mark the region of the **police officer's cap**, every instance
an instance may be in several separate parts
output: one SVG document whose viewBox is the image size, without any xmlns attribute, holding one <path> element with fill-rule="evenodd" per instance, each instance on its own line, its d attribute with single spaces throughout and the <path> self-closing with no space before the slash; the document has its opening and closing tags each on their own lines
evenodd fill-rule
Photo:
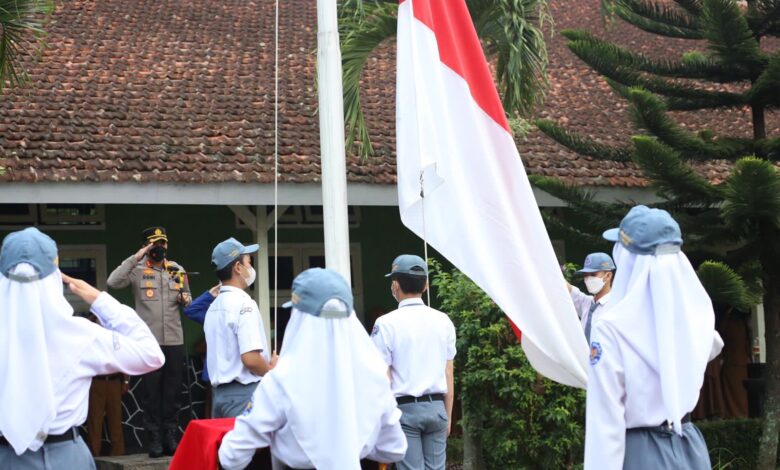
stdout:
<svg viewBox="0 0 780 470">
<path fill-rule="evenodd" d="M 0 273 L 12 280 L 22 282 L 28 282 L 44 278 L 56 270 L 58 262 L 57 246 L 54 240 L 34 227 L 30 227 L 23 230 L 10 233 L 5 238 L 0 249 Z M 28 277 L 15 275 L 9 272 L 20 263 L 27 263 L 34 267 L 37 272 L 35 276 Z"/>
<path fill-rule="evenodd" d="M 165 228 L 160 226 L 153 226 L 143 230 L 142 235 L 144 239 L 147 243 L 153 243 L 161 240 L 167 242 L 168 240 L 167 236 L 167 232 Z"/>
<path fill-rule="evenodd" d="M 353 310 L 353 297 L 350 287 L 341 275 L 333 269 L 311 268 L 304 271 L 294 279 L 292 287 L 292 300 L 283 304 L 283 308 L 295 307 L 298 311 L 322 318 L 347 318 Z M 322 308 L 333 299 L 340 300 L 345 308 L 337 310 Z"/>
<path fill-rule="evenodd" d="M 420 276 L 428 276 L 428 268 L 426 262 L 420 257 L 415 255 L 406 254 L 396 257 L 392 263 L 391 272 L 384 277 L 390 277 L 396 274 L 406 274 Z"/>
<path fill-rule="evenodd" d="M 639 205 L 631 209 L 621 222 L 619 228 L 614 228 L 604 232 L 603 237 L 609 241 L 618 242 L 630 252 L 641 255 L 670 253 L 679 252 L 683 242 L 679 225 L 667 211 Z"/>
</svg>

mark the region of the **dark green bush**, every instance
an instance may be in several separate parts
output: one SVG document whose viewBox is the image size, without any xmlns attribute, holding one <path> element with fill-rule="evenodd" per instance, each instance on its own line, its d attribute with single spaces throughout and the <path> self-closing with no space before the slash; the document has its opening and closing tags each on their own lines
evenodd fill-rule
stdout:
<svg viewBox="0 0 780 470">
<path fill-rule="evenodd" d="M 728 420 L 704 421 L 696 422 L 704 437 L 708 447 L 714 469 L 747 470 L 756 469 L 759 441 L 761 434 L 761 420 L 755 419 L 730 419 Z M 777 463 L 780 465 L 780 458 Z"/>
<path fill-rule="evenodd" d="M 432 283 L 437 290 L 442 310 L 450 315 L 457 328 L 456 385 L 461 397 L 464 420 L 480 442 L 486 467 L 490 469 L 557 469 L 570 468 L 582 462 L 584 430 L 584 391 L 552 382 L 542 377 L 530 366 L 505 316 L 491 300 L 472 282 L 459 271 L 445 272 L 434 262 L 435 272 Z"/>
</svg>

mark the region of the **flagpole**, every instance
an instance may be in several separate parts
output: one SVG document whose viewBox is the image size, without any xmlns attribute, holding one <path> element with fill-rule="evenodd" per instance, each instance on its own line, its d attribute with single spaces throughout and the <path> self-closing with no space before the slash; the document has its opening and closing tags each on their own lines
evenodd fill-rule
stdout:
<svg viewBox="0 0 780 470">
<path fill-rule="evenodd" d="M 337 0 L 317 0 L 318 26 L 318 55 L 317 59 L 322 182 L 324 235 L 326 267 L 336 270 L 351 284 L 349 250 L 344 125 L 341 56 L 337 20 Z"/>
</svg>

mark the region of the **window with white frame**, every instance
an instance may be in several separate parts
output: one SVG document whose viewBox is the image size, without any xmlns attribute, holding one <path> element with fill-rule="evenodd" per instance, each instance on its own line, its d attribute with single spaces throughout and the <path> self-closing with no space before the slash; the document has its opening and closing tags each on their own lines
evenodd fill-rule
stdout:
<svg viewBox="0 0 780 470">
<path fill-rule="evenodd" d="M 278 262 L 276 270 L 277 282 L 277 307 L 290 300 L 292 283 L 295 277 L 303 271 L 313 267 L 325 267 L 325 252 L 323 243 L 302 243 L 298 244 L 279 244 L 277 248 Z M 362 279 L 362 274 L 359 244 L 353 242 L 350 247 L 351 277 L 355 308 L 359 313 L 362 309 L 363 292 Z M 273 301 L 275 281 L 274 254 L 272 247 L 268 252 L 269 276 L 269 286 L 272 303 Z"/>
<path fill-rule="evenodd" d="M 282 214 L 278 218 L 278 223 L 280 227 L 291 228 L 302 228 L 321 227 L 323 223 L 323 210 L 322 206 L 288 206 Z M 350 228 L 359 227 L 360 215 L 360 208 L 356 206 L 348 206 L 348 224 Z M 240 218 L 236 215 L 235 219 L 237 228 L 248 228 Z M 266 206 L 266 215 L 270 215 L 273 210 L 273 206 Z"/>
<path fill-rule="evenodd" d="M 99 228 L 105 228 L 105 216 L 104 205 L 96 204 L 0 204 L 0 228 L 9 229 L 15 229 L 33 225 L 53 229 L 61 229 L 76 228 L 80 229 Z"/>
<path fill-rule="evenodd" d="M 269 250 L 269 291 L 271 304 L 276 299 L 277 314 L 279 319 L 278 331 L 280 336 L 280 345 L 289 318 L 290 310 L 281 309 L 282 304 L 290 300 L 293 279 L 304 270 L 315 267 L 325 267 L 324 245 L 320 243 L 303 243 L 301 244 L 278 244 L 277 251 L 278 257 L 274 257 L 273 249 Z M 363 300 L 362 270 L 359 244 L 353 243 L 350 247 L 351 277 L 354 308 L 359 318 L 362 318 Z M 272 310 L 270 329 L 274 332 L 274 315 Z M 274 267 L 274 259 L 279 260 L 275 271 Z M 274 285 L 278 287 L 275 292 Z"/>
<path fill-rule="evenodd" d="M 96 287 L 100 290 L 105 290 L 107 274 L 106 259 L 106 245 L 62 245 L 58 247 L 59 261 L 59 269 L 64 273 L 75 278 L 81 279 Z M 76 314 L 87 315 L 90 306 L 66 288 L 65 297 L 73 307 Z"/>
</svg>

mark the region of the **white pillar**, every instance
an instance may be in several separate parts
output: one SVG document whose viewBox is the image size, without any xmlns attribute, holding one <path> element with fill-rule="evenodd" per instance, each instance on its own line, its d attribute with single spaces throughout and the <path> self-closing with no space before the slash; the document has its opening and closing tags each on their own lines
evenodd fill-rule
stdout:
<svg viewBox="0 0 780 470">
<path fill-rule="evenodd" d="M 255 242 L 261 246 L 256 258 L 255 268 L 257 272 L 254 290 L 254 299 L 259 307 L 264 325 L 266 338 L 270 347 L 275 344 L 271 343 L 270 332 L 270 313 L 272 309 L 270 303 L 268 267 L 269 263 L 268 259 L 271 253 L 268 241 L 268 230 L 274 221 L 266 216 L 265 206 L 256 206 L 254 215 L 247 206 L 230 205 L 229 207 L 253 233 Z"/>
<path fill-rule="evenodd" d="M 752 312 L 751 318 L 753 337 L 753 350 L 752 352 L 754 360 L 758 360 L 761 364 L 766 362 L 766 351 L 765 320 L 763 304 L 758 304 L 752 308 Z M 758 346 L 758 351 L 754 350 Z"/>
<path fill-rule="evenodd" d="M 317 0 L 318 18 L 318 74 L 319 110 L 323 204 L 323 219 L 326 266 L 339 272 L 351 284 L 349 252 L 344 125 L 341 56 L 337 24 L 337 0 Z"/>
<path fill-rule="evenodd" d="M 254 296 L 260 310 L 269 347 L 274 348 L 276 343 L 271 343 L 271 313 L 274 307 L 270 302 L 269 273 L 269 257 L 273 255 L 268 240 L 268 232 L 269 228 L 267 219 L 265 206 L 256 206 L 255 215 L 255 231 L 256 243 L 260 245 L 260 249 L 258 253 L 256 266 L 257 276 L 255 283 Z"/>
</svg>

